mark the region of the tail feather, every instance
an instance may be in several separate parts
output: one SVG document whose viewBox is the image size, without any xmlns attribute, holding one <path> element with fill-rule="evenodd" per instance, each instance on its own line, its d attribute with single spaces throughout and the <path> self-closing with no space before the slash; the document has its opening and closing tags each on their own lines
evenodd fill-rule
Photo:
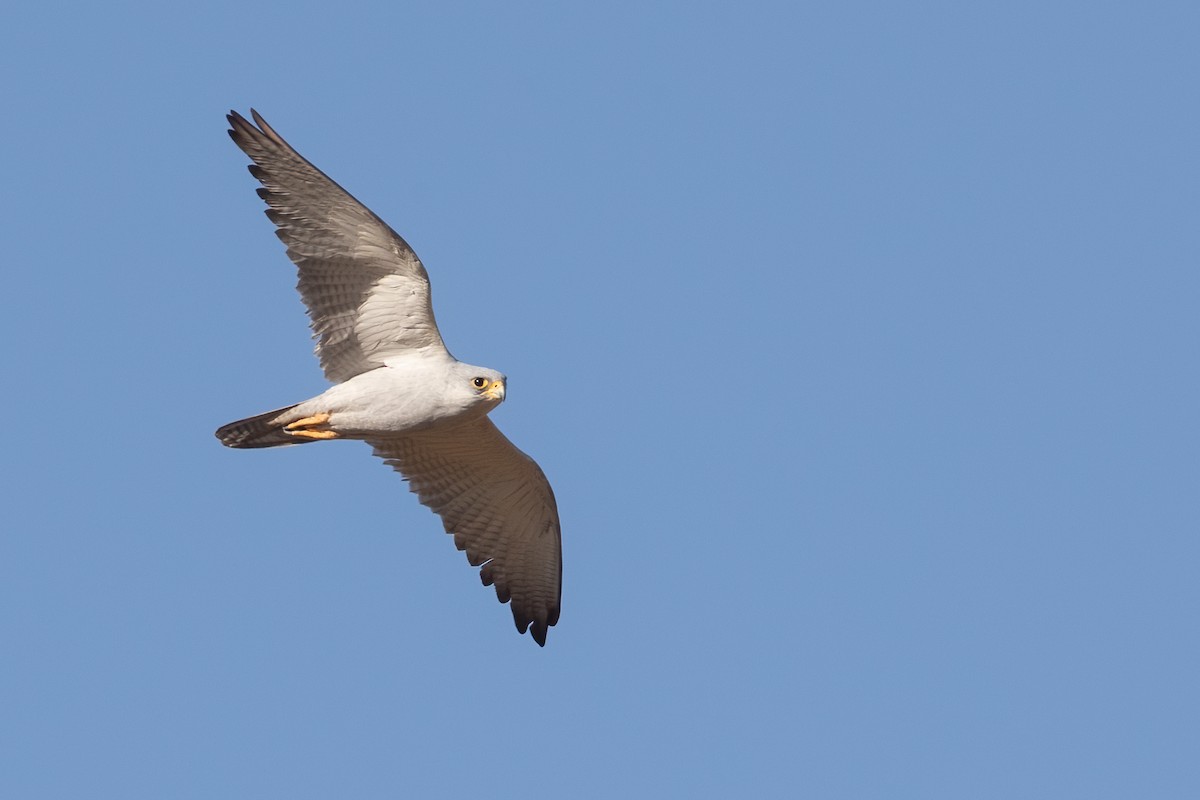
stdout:
<svg viewBox="0 0 1200 800">
<path fill-rule="evenodd" d="M 284 423 L 276 423 L 274 420 L 292 409 L 294 405 L 271 411 L 227 424 L 218 429 L 214 435 L 225 445 L 234 448 L 264 448 L 308 443 L 314 439 L 291 436 L 284 428 Z"/>
</svg>

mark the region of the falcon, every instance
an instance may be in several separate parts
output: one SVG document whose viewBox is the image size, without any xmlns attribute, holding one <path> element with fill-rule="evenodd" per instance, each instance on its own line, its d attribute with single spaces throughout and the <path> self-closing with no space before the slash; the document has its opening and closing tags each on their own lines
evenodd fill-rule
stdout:
<svg viewBox="0 0 1200 800">
<path fill-rule="evenodd" d="M 561 542 L 559 518 L 553 491 L 539 465 L 508 441 L 487 415 L 506 398 L 506 376 L 495 370 L 458 362 L 445 347 L 433 315 L 429 277 L 417 255 L 392 228 L 293 149 L 252 109 L 253 124 L 235 111 L 228 115 L 231 139 L 253 161 L 248 170 L 263 186 L 257 190 L 299 276 L 298 288 L 309 315 L 320 366 L 333 386 L 309 400 L 227 424 L 216 431 L 217 439 L 231 448 L 266 448 L 344 439 L 363 440 L 405 479 L 420 501 L 440 516 L 445 530 L 501 601 L 509 603 L 517 630 L 544 646 L 549 628 L 559 620 L 561 593 Z"/>
</svg>

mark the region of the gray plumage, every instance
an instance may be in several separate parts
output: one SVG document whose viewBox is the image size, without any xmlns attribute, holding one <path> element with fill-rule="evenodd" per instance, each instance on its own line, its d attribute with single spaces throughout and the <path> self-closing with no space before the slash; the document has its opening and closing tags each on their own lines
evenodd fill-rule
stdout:
<svg viewBox="0 0 1200 800">
<path fill-rule="evenodd" d="M 544 645 L 548 628 L 558 622 L 561 590 L 561 548 L 558 512 L 550 485 L 538 465 L 505 438 L 486 415 L 505 398 L 506 378 L 501 372 L 457 362 L 444 346 L 433 315 L 428 274 L 415 253 L 390 227 L 301 156 L 252 109 L 253 124 L 234 111 L 228 116 L 232 140 L 254 161 L 249 170 L 264 186 L 258 191 L 299 274 L 298 288 L 309 312 L 320 364 L 333 387 L 312 399 L 222 426 L 216 436 L 230 448 L 263 448 L 338 438 L 362 439 L 403 476 L 422 503 L 436 512 L 487 586 L 493 584 L 500 602 L 509 602 L 517 629 Z"/>
</svg>

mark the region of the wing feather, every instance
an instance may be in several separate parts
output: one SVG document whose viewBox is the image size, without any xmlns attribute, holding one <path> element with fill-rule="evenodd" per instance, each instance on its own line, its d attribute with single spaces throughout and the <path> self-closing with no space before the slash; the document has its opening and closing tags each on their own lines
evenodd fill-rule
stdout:
<svg viewBox="0 0 1200 800">
<path fill-rule="evenodd" d="M 249 170 L 264 186 L 257 191 L 268 206 L 266 212 L 299 272 L 298 289 L 308 310 L 321 367 L 330 381 L 339 382 L 382 365 L 389 355 L 429 347 L 445 349 L 432 312 L 430 286 L 425 268 L 409 245 L 376 215 L 300 155 L 252 109 L 253 124 L 235 111 L 228 115 L 231 139 L 254 161 Z"/>
<path fill-rule="evenodd" d="M 448 429 L 434 429 L 403 437 L 367 439 L 377 455 L 402 474 L 422 502 L 442 518 L 445 530 L 454 536 L 455 546 L 466 553 L 470 565 L 480 566 L 482 583 L 494 586 L 500 602 L 509 602 L 517 629 L 523 634 L 528 629 L 540 646 L 545 644 L 548 628 L 558 622 L 561 602 L 561 541 L 559 519 L 553 491 L 539 466 L 510 442 L 487 417 Z"/>
</svg>

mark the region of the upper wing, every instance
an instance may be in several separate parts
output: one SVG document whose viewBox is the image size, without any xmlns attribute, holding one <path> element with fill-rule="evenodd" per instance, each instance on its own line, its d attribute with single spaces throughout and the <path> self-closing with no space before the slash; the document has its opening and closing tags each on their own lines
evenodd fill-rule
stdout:
<svg viewBox="0 0 1200 800">
<path fill-rule="evenodd" d="M 368 439 L 375 453 L 403 475 L 422 503 L 441 516 L 446 531 L 453 534 L 456 546 L 466 552 L 470 564 L 481 567 L 483 585 L 494 584 L 500 602 L 510 602 L 516 626 L 522 634 L 532 625 L 531 636 L 544 646 L 548 628 L 559 620 L 561 592 L 561 543 L 558 513 L 552 489 L 539 466 L 511 443 L 487 417 L 445 430 L 435 429 L 392 439 Z"/>
<path fill-rule="evenodd" d="M 412 349 L 444 347 L 432 312 L 428 274 L 412 249 L 386 223 L 301 156 L 252 109 L 256 127 L 235 111 L 228 115 L 231 139 L 255 162 L 248 169 L 265 187 L 257 191 L 269 207 L 265 214 L 278 226 L 276 232 L 299 271 L 298 289 L 308 309 L 320 362 L 328 379 L 337 383 L 381 365 L 387 356 Z"/>
</svg>

